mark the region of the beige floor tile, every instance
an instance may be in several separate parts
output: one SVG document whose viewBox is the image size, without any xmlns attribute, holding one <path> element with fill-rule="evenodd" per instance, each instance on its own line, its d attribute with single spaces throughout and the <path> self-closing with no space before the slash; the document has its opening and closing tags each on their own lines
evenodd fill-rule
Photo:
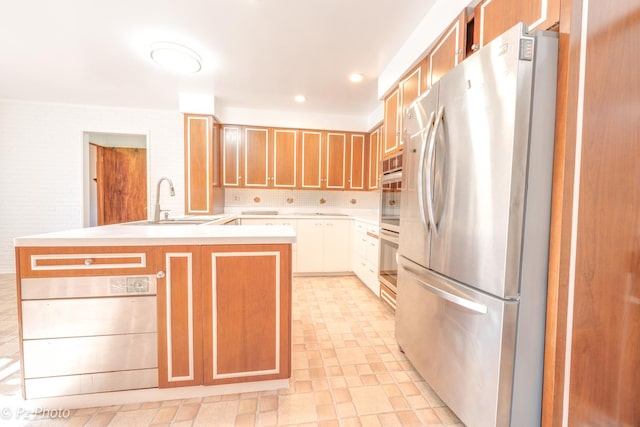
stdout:
<svg viewBox="0 0 640 427">
<path fill-rule="evenodd" d="M 87 423 L 84 427 L 104 427 L 108 425 L 112 420 L 115 416 L 115 411 L 110 413 L 98 413 L 93 416 Z"/>
<path fill-rule="evenodd" d="M 434 410 L 438 416 L 442 421 L 445 424 L 451 424 L 460 423 L 460 421 L 457 417 L 449 408 L 445 407 L 437 407 L 439 408 L 434 408 Z"/>
<path fill-rule="evenodd" d="M 239 414 L 236 418 L 235 423 L 235 427 L 253 427 L 255 424 L 256 419 L 256 415 L 253 413 L 249 414 Z"/>
<path fill-rule="evenodd" d="M 283 425 L 292 424 L 297 424 L 317 421 L 316 406 L 313 394 L 309 393 L 298 395 L 280 396 L 278 404 L 278 422 Z"/>
<path fill-rule="evenodd" d="M 392 411 L 393 409 L 388 397 L 384 391 L 377 387 L 358 387 L 350 390 L 354 404 L 359 415 L 364 415 L 387 412 Z"/>
<path fill-rule="evenodd" d="M 201 404 L 194 423 L 195 426 L 220 426 L 233 425 L 236 418 L 238 406 L 238 401 L 230 401 L 224 401 L 209 403 L 205 403 Z"/>
<path fill-rule="evenodd" d="M 109 426 L 120 427 L 136 427 L 150 425 L 157 411 L 154 409 L 147 409 L 145 410 L 136 410 L 121 412 L 117 412 L 109 424 Z"/>
<path fill-rule="evenodd" d="M 415 411 L 416 415 L 424 426 L 442 425 L 442 422 L 436 413 L 433 409 L 427 408 L 429 409 L 419 409 Z"/>
<path fill-rule="evenodd" d="M 178 409 L 177 405 L 172 407 L 164 407 L 159 409 L 155 415 L 153 419 L 153 423 L 169 423 L 173 420 Z"/>
<path fill-rule="evenodd" d="M 258 402 L 258 398 L 256 397 L 257 398 L 244 399 L 240 400 L 239 405 L 238 411 L 240 414 L 244 414 L 251 413 L 253 414 L 257 412 Z"/>
</svg>

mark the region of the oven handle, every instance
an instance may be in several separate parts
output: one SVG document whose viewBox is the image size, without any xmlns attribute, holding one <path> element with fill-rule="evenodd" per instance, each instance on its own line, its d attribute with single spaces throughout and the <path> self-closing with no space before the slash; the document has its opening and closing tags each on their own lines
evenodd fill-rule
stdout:
<svg viewBox="0 0 640 427">
<path fill-rule="evenodd" d="M 398 171 L 391 173 L 382 175 L 382 177 L 381 181 L 383 184 L 395 182 L 400 182 L 402 179 L 402 171 Z"/>
<path fill-rule="evenodd" d="M 399 241 L 398 234 L 396 233 L 390 232 L 386 230 L 382 229 L 380 229 L 380 239 L 382 239 L 388 241 L 397 245 L 399 245 Z"/>
</svg>

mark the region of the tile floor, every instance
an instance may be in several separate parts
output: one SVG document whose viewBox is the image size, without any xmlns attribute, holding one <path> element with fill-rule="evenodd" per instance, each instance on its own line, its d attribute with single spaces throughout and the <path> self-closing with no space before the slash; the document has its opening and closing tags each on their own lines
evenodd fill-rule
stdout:
<svg viewBox="0 0 640 427">
<path fill-rule="evenodd" d="M 393 316 L 355 276 L 335 277 L 294 278 L 292 373 L 289 390 L 236 394 L 184 400 L 163 401 L 73 410 L 63 416 L 54 417 L 16 416 L 21 404 L 15 282 L 14 275 L 0 275 L 0 425 L 35 426 L 316 426 L 463 426 L 460 422 L 419 376 L 397 347 L 394 337 Z"/>
</svg>

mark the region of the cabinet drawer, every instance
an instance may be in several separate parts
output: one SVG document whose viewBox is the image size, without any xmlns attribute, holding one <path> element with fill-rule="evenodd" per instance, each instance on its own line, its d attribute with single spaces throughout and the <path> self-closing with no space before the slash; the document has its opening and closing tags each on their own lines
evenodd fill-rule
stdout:
<svg viewBox="0 0 640 427">
<path fill-rule="evenodd" d="M 23 247 L 16 250 L 21 277 L 44 277 L 81 276 L 114 274 L 114 271 L 126 272 L 126 274 L 147 274 L 153 272 L 153 266 L 149 264 L 152 258 L 150 247 L 55 247 Z"/>
</svg>

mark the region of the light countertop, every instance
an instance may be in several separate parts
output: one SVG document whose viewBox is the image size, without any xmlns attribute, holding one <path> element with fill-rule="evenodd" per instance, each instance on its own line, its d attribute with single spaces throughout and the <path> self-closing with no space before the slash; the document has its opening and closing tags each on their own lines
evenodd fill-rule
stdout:
<svg viewBox="0 0 640 427">
<path fill-rule="evenodd" d="M 258 225 L 233 225 L 221 226 L 226 222 L 244 218 L 313 218 L 358 220 L 377 226 L 379 221 L 373 216 L 359 216 L 304 213 L 300 214 L 287 213 L 275 215 L 255 215 L 225 214 L 179 218 L 174 223 L 154 224 L 147 221 L 68 230 L 14 238 L 15 247 L 54 246 L 135 246 L 233 244 L 284 244 L 296 242 L 296 234 L 293 227 L 285 225 L 262 226 Z M 199 224 L 187 223 L 193 220 L 203 221 Z"/>
</svg>

